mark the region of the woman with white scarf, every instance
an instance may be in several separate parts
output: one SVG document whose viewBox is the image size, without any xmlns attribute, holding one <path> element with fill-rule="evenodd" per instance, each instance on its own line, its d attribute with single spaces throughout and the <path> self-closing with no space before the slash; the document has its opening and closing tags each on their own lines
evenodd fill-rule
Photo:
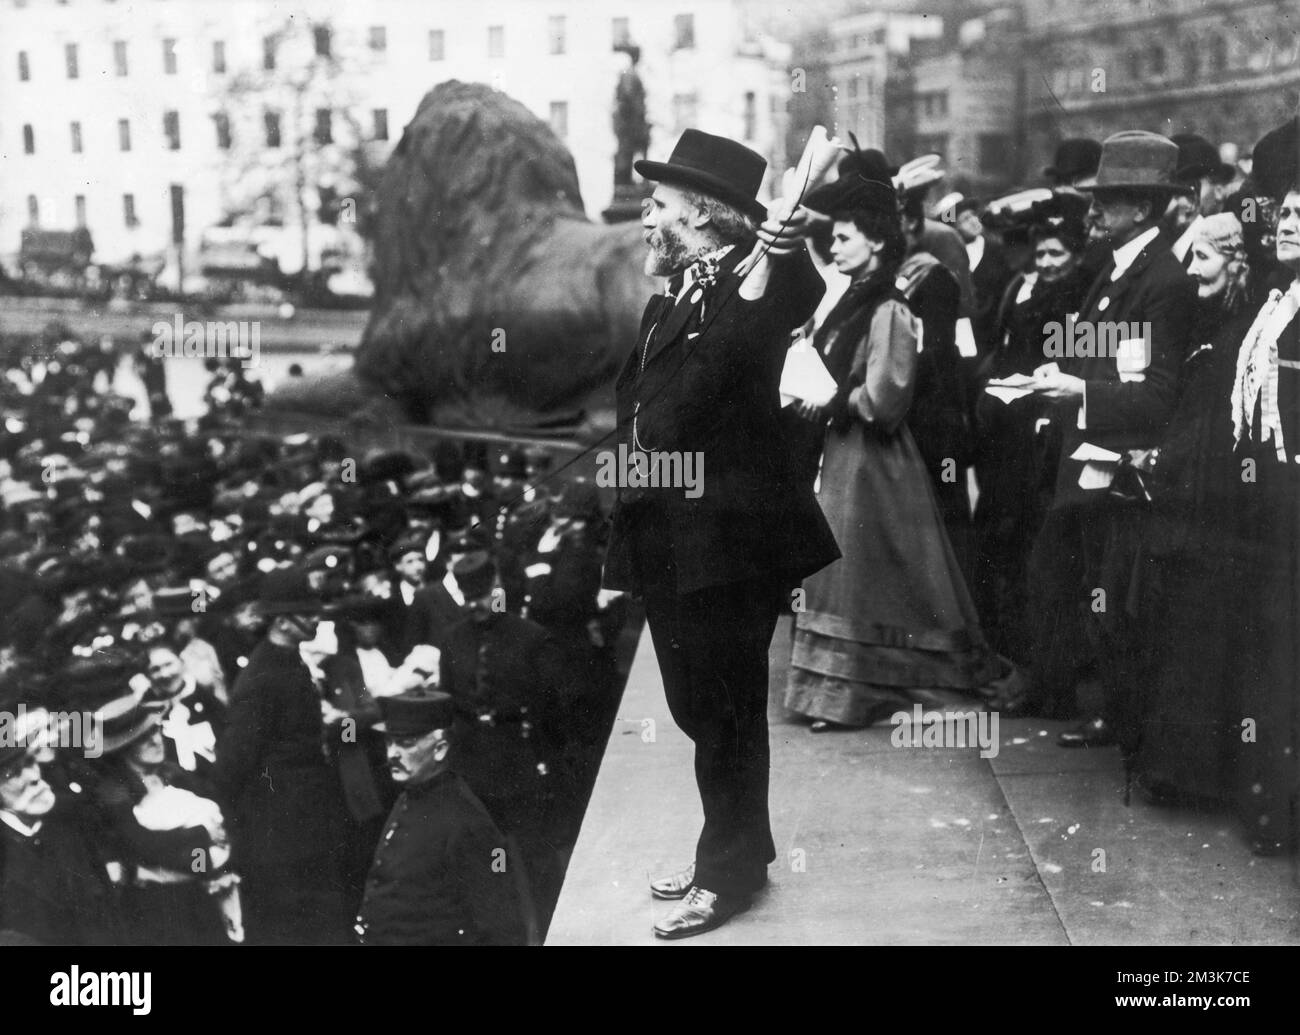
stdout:
<svg viewBox="0 0 1300 1035">
<path fill-rule="evenodd" d="M 1240 455 L 1242 480 L 1249 490 L 1242 517 L 1260 540 L 1261 550 L 1247 581 L 1250 593 L 1239 624 L 1249 632 L 1252 649 L 1241 651 L 1241 703 L 1240 802 L 1254 850 L 1261 855 L 1294 852 L 1300 839 L 1300 634 L 1300 339 L 1300 135 L 1300 116 L 1262 137 L 1254 150 L 1255 193 L 1278 201 L 1275 249 L 1284 277 L 1276 284 L 1249 329 L 1239 351 L 1231 400 L 1232 434 Z"/>
</svg>

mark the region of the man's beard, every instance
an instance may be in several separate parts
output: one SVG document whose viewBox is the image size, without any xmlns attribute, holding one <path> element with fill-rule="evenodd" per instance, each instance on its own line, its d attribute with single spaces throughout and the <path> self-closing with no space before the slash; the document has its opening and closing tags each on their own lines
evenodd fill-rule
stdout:
<svg viewBox="0 0 1300 1035">
<path fill-rule="evenodd" d="M 663 226 L 651 231 L 648 243 L 649 250 L 645 259 L 644 270 L 647 275 L 668 277 L 685 268 L 697 256 L 688 248 L 673 226 Z"/>
</svg>

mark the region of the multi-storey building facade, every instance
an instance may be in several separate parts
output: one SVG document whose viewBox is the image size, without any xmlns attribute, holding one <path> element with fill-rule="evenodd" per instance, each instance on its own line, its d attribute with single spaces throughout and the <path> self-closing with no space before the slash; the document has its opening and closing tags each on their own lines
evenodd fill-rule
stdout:
<svg viewBox="0 0 1300 1035">
<path fill-rule="evenodd" d="M 1217 144 L 1234 143 L 1244 154 L 1263 133 L 1297 111 L 1300 100 L 1300 6 L 1290 0 L 1098 0 L 1084 5 L 1061 0 L 1023 0 L 1025 31 L 1026 130 L 1031 169 L 1047 165 L 1058 140 L 1079 135 L 1099 139 L 1122 129 L 1143 129 L 1167 134 L 1196 131 Z"/>
<path fill-rule="evenodd" d="M 788 50 L 751 30 L 738 0 L 687 0 L 650 4 L 627 0 L 494 0 L 468 5 L 450 0 L 319 0 L 290 6 L 247 0 L 0 0 L 0 262 L 15 254 L 23 227 L 90 228 L 99 261 L 117 262 L 170 249 L 181 214 L 187 246 L 276 178 L 276 158 L 310 136 L 310 149 L 363 147 L 380 162 L 429 89 L 450 78 L 492 84 L 547 121 L 572 151 L 586 209 L 594 219 L 612 198 L 615 143 L 612 114 L 616 82 L 626 60 L 613 48 L 622 42 L 638 45 L 654 154 L 665 154 L 682 129 L 693 126 L 739 139 L 769 158 L 772 184 L 784 170 Z M 327 182 L 308 183 L 302 206 L 280 199 L 258 213 L 292 226 L 304 209 L 313 221 L 322 190 L 334 190 L 324 164 L 305 162 L 306 172 Z M 310 65 L 313 55 L 330 61 L 329 80 L 304 91 L 292 70 Z M 292 13 L 309 31 L 276 39 Z M 293 248 L 280 257 L 286 272 L 294 268 Z"/>
</svg>

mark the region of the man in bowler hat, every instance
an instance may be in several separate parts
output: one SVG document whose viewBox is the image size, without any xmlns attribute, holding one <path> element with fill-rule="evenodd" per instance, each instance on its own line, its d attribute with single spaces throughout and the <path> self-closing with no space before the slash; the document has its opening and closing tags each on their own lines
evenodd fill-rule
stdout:
<svg viewBox="0 0 1300 1035">
<path fill-rule="evenodd" d="M 354 931 L 365 945 L 523 945 L 526 929 L 516 893 L 505 838 L 467 784 L 451 769 L 451 732 L 456 710 L 451 696 L 438 691 L 420 690 L 380 700 L 383 721 L 374 728 L 385 734 L 392 778 L 402 789 L 379 840 Z"/>
<path fill-rule="evenodd" d="M 619 446 L 641 468 L 654 455 L 694 453 L 706 463 L 702 491 L 688 497 L 681 487 L 647 487 L 636 477 L 619 486 L 604 577 L 605 588 L 630 591 L 643 598 L 669 707 L 677 724 L 695 744 L 695 769 L 705 822 L 690 864 L 651 885 L 652 895 L 678 904 L 654 929 L 657 937 L 682 938 L 711 930 L 749 906 L 775 856 L 768 812 L 768 649 L 780 611 L 790 605 L 790 588 L 840 555 L 808 482 L 800 477 L 780 424 L 779 382 L 791 332 L 810 317 L 825 288 L 803 246 L 806 220 L 770 217 L 756 198 L 767 165 L 762 157 L 732 140 L 688 129 L 667 162 L 638 161 L 635 169 L 658 186 L 643 208 L 647 274 L 669 278 L 667 291 L 647 303 L 636 342 L 616 383 Z"/>
</svg>

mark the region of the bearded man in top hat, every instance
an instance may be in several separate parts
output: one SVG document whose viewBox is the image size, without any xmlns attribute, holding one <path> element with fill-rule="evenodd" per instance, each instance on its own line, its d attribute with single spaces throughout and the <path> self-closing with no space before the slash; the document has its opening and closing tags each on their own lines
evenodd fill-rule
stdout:
<svg viewBox="0 0 1300 1035">
<path fill-rule="evenodd" d="M 258 645 L 232 688 L 226 726 L 218 745 L 214 779 L 228 805 L 236 868 L 242 877 L 247 939 L 250 944 L 331 944 L 346 941 L 346 919 L 337 854 L 343 810 L 338 784 L 328 766 L 323 749 L 321 697 L 299 652 L 299 645 L 315 638 L 321 609 L 302 568 L 290 567 L 268 572 L 260 586 L 259 611 L 270 623 L 265 639 Z"/>
<path fill-rule="evenodd" d="M 688 129 L 667 162 L 638 161 L 636 171 L 658 184 L 642 210 L 648 274 L 669 277 L 668 290 L 647 303 L 637 341 L 616 384 L 619 446 L 641 470 L 664 453 L 701 458 L 708 464 L 699 492 L 643 485 L 647 479 L 628 476 L 618 490 L 603 585 L 642 596 L 672 718 L 695 744 L 695 769 L 705 822 L 690 866 L 651 885 L 655 897 L 681 901 L 654 929 L 657 937 L 681 938 L 713 929 L 744 908 L 766 883 L 766 867 L 775 857 L 768 812 L 768 647 L 791 587 L 840 555 L 806 478 L 800 479 L 780 421 L 779 382 L 791 332 L 811 316 L 825 289 L 802 244 L 807 220 L 770 218 L 755 198 L 766 167 L 761 156 L 725 138 Z"/>
<path fill-rule="evenodd" d="M 1102 715 L 1059 737 L 1061 746 L 1098 746 L 1116 742 L 1117 725 L 1134 692 L 1134 676 L 1141 649 L 1125 606 L 1136 562 L 1138 509 L 1108 493 L 1118 463 L 1105 457 L 1155 446 L 1177 400 L 1179 370 L 1191 331 L 1197 291 L 1161 234 L 1160 218 L 1173 195 L 1187 190 L 1176 182 L 1179 147 L 1163 135 L 1127 130 L 1106 139 L 1092 195 L 1091 219 L 1108 237 L 1113 253 L 1082 302 L 1072 340 L 1086 342 L 1089 329 L 1097 348 L 1054 359 L 1034 370 L 1033 393 L 1054 405 L 1063 440 L 1054 500 L 1030 556 L 1030 613 L 1034 618 L 1034 682 L 1040 708 L 1047 714 L 1071 711 L 1081 649 L 1079 630 L 1086 630 L 1103 684 Z"/>
</svg>

